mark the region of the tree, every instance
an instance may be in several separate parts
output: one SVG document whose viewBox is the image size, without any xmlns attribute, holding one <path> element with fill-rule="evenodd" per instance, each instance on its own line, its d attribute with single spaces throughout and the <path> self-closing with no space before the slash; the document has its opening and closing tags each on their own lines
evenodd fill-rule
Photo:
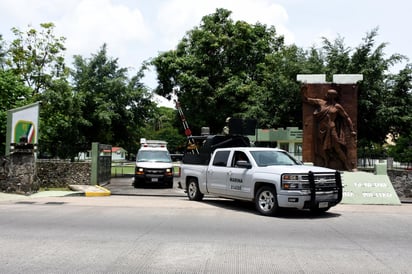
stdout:
<svg viewBox="0 0 412 274">
<path fill-rule="evenodd" d="M 373 143 L 384 144 L 387 134 L 400 126 L 406 124 L 397 119 L 396 113 L 404 113 L 408 107 L 403 104 L 404 102 L 393 100 L 397 95 L 393 88 L 394 83 L 401 78 L 388 75 L 389 67 L 407 58 L 399 54 L 394 54 L 385 59 L 384 51 L 386 43 L 375 45 L 375 39 L 378 33 L 378 29 L 376 28 L 368 32 L 360 45 L 353 50 L 345 46 L 343 38 L 338 37 L 333 43 L 324 38 L 324 44 L 322 55 L 325 56 L 325 69 L 328 79 L 332 79 L 332 74 L 363 74 L 363 81 L 359 82 L 358 97 L 358 122 L 357 126 L 358 134 L 358 147 L 370 147 Z M 400 93 L 407 96 L 403 98 L 411 98 L 404 93 L 408 91 L 404 89 Z"/>
<path fill-rule="evenodd" d="M 393 124 L 383 114 L 384 103 L 391 95 L 391 91 L 385 88 L 385 84 L 388 79 L 388 72 L 390 67 L 394 64 L 404 59 L 404 57 L 398 54 L 392 55 L 385 59 L 384 49 L 387 45 L 384 43 L 375 46 L 375 40 L 378 29 L 374 29 L 368 33 L 364 39 L 364 43 L 357 47 L 352 57 L 351 70 L 363 74 L 364 79 L 359 86 L 358 103 L 358 113 L 360 113 L 358 120 L 358 136 L 360 145 L 374 143 L 383 144 Z"/>
<path fill-rule="evenodd" d="M 265 79 L 263 74 L 266 70 L 268 56 L 281 50 L 284 44 L 283 37 L 277 35 L 274 27 L 269 28 L 259 23 L 252 25 L 242 21 L 233 22 L 229 17 L 231 12 L 224 9 L 217 9 L 215 13 L 202 18 L 201 25 L 188 32 L 175 49 L 161 54 L 152 61 L 158 73 L 158 79 L 159 85 L 156 91 L 158 94 L 166 96 L 175 91 L 194 132 L 200 133 L 201 126 L 209 126 L 212 132 L 219 132 L 223 127 L 227 117 L 252 118 L 261 118 L 259 111 L 262 107 L 255 104 L 262 99 L 270 97 L 266 90 L 262 88 L 262 83 Z"/>
<path fill-rule="evenodd" d="M 152 118 L 148 122 L 142 133 L 142 137 L 153 140 L 163 140 L 168 142 L 168 148 L 172 153 L 178 151 L 182 151 L 183 147 L 186 142 L 186 137 L 179 133 L 179 129 L 183 126 L 176 124 L 176 110 L 164 107 L 160 107 L 156 109 L 155 113 Z"/>
<path fill-rule="evenodd" d="M 401 163 L 407 163 L 409 168 L 412 163 L 412 140 L 411 136 L 405 137 L 400 136 L 402 137 L 397 138 L 397 141 L 395 146 L 389 146 L 389 156 L 393 157 L 395 161 L 397 161 Z"/>
<path fill-rule="evenodd" d="M 70 147 L 71 142 L 70 137 L 75 139 L 79 136 L 75 134 L 76 128 L 74 125 L 79 113 L 73 114 L 73 97 L 67 80 L 68 70 L 65 65 L 64 60 L 63 53 L 65 49 L 64 44 L 65 38 L 54 36 L 54 23 L 44 23 L 40 24 L 41 30 L 39 31 L 31 27 L 25 32 L 21 31 L 16 28 L 11 29 L 16 37 L 0 57 L 2 57 L 3 76 L 9 84 L 3 94 L 9 100 L 10 104 L 4 104 L 8 109 L 37 101 L 41 101 L 40 115 L 39 140 L 40 154 L 47 154 L 51 156 L 57 156 L 56 146 L 62 143 L 68 146 L 64 155 L 69 155 L 74 152 Z M 64 151 L 60 149 L 60 154 Z"/>
<path fill-rule="evenodd" d="M 66 78 L 68 71 L 65 66 L 63 53 L 65 49 L 64 45 L 65 37 L 56 37 L 53 32 L 54 30 L 54 23 L 40 23 L 41 30 L 39 31 L 29 26 L 28 32 L 24 32 L 16 28 L 11 28 L 16 38 L 12 42 L 9 49 L 9 53 L 10 57 L 7 61 L 7 65 L 18 75 L 23 79 L 27 86 L 32 87 L 32 96 L 37 95 L 49 87 L 54 79 Z"/>
<path fill-rule="evenodd" d="M 412 64 L 409 64 L 396 75 L 390 75 L 385 83 L 386 84 L 385 89 L 388 91 L 385 99 L 380 101 L 378 112 L 378 116 L 383 118 L 389 133 L 393 136 L 402 136 L 405 138 L 409 138 L 412 142 Z"/>
<path fill-rule="evenodd" d="M 24 85 L 24 84 L 19 77 L 15 75 L 12 71 L 8 70 L 4 70 L 0 69 L 0 154 L 4 155 L 5 151 L 6 137 L 7 113 L 8 110 L 26 105 L 30 102 L 29 97 L 30 99 L 31 89 Z"/>
<path fill-rule="evenodd" d="M 85 123 L 80 105 L 79 98 L 73 94 L 72 88 L 66 80 L 54 80 L 48 88 L 42 94 L 42 104 L 40 109 L 41 123 L 41 131 L 39 145 L 40 158 L 45 157 L 57 157 L 63 159 L 73 159 L 78 156 L 78 152 L 86 151 L 90 149 L 90 144 L 87 144 L 84 136 L 82 136 L 79 127 Z"/>
<path fill-rule="evenodd" d="M 121 146 L 130 152 L 136 152 L 140 134 L 140 130 L 153 115 L 155 107 L 147 90 L 140 81 L 143 75 L 141 71 L 130 80 L 127 77 L 127 69 L 118 67 L 117 59 L 107 57 L 106 43 L 97 53 L 87 60 L 79 56 L 75 56 L 74 64 L 75 68 L 72 73 L 74 86 L 73 87 L 74 94 L 79 103 L 83 121 L 79 126 L 79 135 L 84 137 L 84 141 L 87 143 L 97 142 Z"/>
<path fill-rule="evenodd" d="M 7 58 L 7 51 L 5 43 L 0 34 L 0 154 L 4 154 L 5 152 L 6 137 L 7 115 L 7 111 L 11 109 L 23 106 L 27 104 L 31 101 L 30 99 L 31 89 L 25 85 L 18 75 L 16 75 L 12 70 L 8 69 L 6 64 Z"/>
</svg>

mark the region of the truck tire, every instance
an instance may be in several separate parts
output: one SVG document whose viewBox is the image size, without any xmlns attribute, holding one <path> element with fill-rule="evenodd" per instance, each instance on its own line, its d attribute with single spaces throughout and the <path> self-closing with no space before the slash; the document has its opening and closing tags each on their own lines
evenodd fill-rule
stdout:
<svg viewBox="0 0 412 274">
<path fill-rule="evenodd" d="M 193 178 L 188 180 L 187 193 L 189 200 L 200 201 L 202 200 L 204 195 L 200 192 L 197 180 Z"/>
<path fill-rule="evenodd" d="M 255 201 L 255 205 L 260 214 L 267 216 L 273 216 L 277 214 L 279 210 L 275 188 L 270 186 L 263 186 L 256 192 Z"/>
</svg>

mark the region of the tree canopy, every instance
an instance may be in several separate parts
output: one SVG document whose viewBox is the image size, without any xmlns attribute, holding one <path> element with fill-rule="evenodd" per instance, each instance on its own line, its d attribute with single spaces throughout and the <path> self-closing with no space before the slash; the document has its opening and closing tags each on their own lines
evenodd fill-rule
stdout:
<svg viewBox="0 0 412 274">
<path fill-rule="evenodd" d="M 92 142 L 106 143 L 123 147 L 130 152 L 137 151 L 138 138 L 147 122 L 157 111 L 155 104 L 150 100 L 151 96 L 148 90 L 141 82 L 143 75 L 142 70 L 129 79 L 127 69 L 118 67 L 117 59 L 113 59 L 107 56 L 106 45 L 102 46 L 98 53 L 89 58 L 75 56 L 74 67 L 71 71 L 66 65 L 63 56 L 65 38 L 53 35 L 54 25 L 50 23 L 43 23 L 40 32 L 30 26 L 26 33 L 15 28 L 12 30 L 17 37 L 9 47 L 0 39 L 0 80 L 1 100 L 0 117 L 3 122 L 1 128 L 2 152 L 4 147 L 5 139 L 6 111 L 10 109 L 36 101 L 41 101 L 39 144 L 40 156 L 67 158 L 73 159 L 81 151 L 89 150 Z"/>
<path fill-rule="evenodd" d="M 398 62 L 406 60 L 405 56 L 394 54 L 386 58 L 384 52 L 387 43 L 376 45 L 375 39 L 378 33 L 377 28 L 367 33 L 361 44 L 353 49 L 346 46 L 343 38 L 339 37 L 333 41 L 323 38 L 323 47 L 304 50 L 294 45 L 285 45 L 282 36 L 278 35 L 274 27 L 268 27 L 259 23 L 252 25 L 242 21 L 235 22 L 230 18 L 231 12 L 224 9 L 218 9 L 215 13 L 203 17 L 199 26 L 187 32 L 175 49 L 159 54 L 152 62 L 158 74 L 158 93 L 165 96 L 176 93 L 193 131 L 199 133 L 202 126 L 210 126 L 213 133 L 218 133 L 224 125 L 226 117 L 254 118 L 258 120 L 258 127 L 265 128 L 295 126 L 302 127 L 302 121 L 300 84 L 296 80 L 296 74 L 326 74 L 330 82 L 333 74 L 363 74 L 364 80 L 359 83 L 358 139 L 361 146 L 367 146 L 374 142 L 383 144 L 388 133 L 399 134 L 411 137 L 411 71 L 409 65 L 397 75 L 389 75 L 390 68 Z"/>
<path fill-rule="evenodd" d="M 185 110 L 186 115 L 191 118 L 191 126 L 199 133 L 202 126 L 210 126 L 213 132 L 218 132 L 223 126 L 228 116 L 243 118 L 257 118 L 259 109 L 263 109 L 262 102 L 259 101 L 265 92 L 262 83 L 265 79 L 263 75 L 268 62 L 268 56 L 278 52 L 284 45 L 283 37 L 276 35 L 275 29 L 261 24 L 251 25 L 242 21 L 234 22 L 229 17 L 231 12 L 223 9 L 218 9 L 214 14 L 203 17 L 201 25 L 188 32 L 186 36 L 181 40 L 176 49 L 161 54 L 152 61 L 158 72 L 159 86 L 155 92 L 165 96 L 175 92 Z"/>
<path fill-rule="evenodd" d="M 130 151 L 136 151 L 141 130 L 152 116 L 155 111 L 155 105 L 150 99 L 150 95 L 147 90 L 140 82 L 142 75 L 140 72 L 129 80 L 127 76 L 127 70 L 123 68 L 119 68 L 117 59 L 112 59 L 107 56 L 106 45 L 103 45 L 99 52 L 89 59 L 85 59 L 80 56 L 75 56 L 73 75 L 73 94 L 80 105 L 81 121 L 78 128 L 80 136 L 84 138 L 84 143 L 99 142 L 121 146 Z"/>
<path fill-rule="evenodd" d="M 117 59 L 108 56 L 106 43 L 91 57 L 75 56 L 71 68 L 64 59 L 65 38 L 54 36 L 54 23 L 42 23 L 39 30 L 29 26 L 26 32 L 13 28 L 15 39 L 7 44 L 0 35 L 0 140 L 4 152 L 7 110 L 41 100 L 40 129 L 40 151 L 51 157 L 72 158 L 79 152 L 90 148 L 91 142 L 101 142 L 123 147 L 130 152 L 135 152 L 141 137 L 168 140 L 172 151 L 179 148 L 185 137 L 177 111 L 158 107 L 151 101 L 151 94 L 141 81 L 149 64 L 157 70 L 158 87 L 154 91 L 163 96 L 177 95 L 193 133 L 200 134 L 201 127 L 209 125 L 212 133 L 220 133 L 228 117 L 257 119 L 259 128 L 277 128 L 291 126 L 302 127 L 301 83 L 296 80 L 296 74 L 325 74 L 330 82 L 333 74 L 362 74 L 364 80 L 359 83 L 358 102 L 358 147 L 369 148 L 375 143 L 383 144 L 388 133 L 400 140 L 402 147 L 410 148 L 412 141 L 412 65 L 408 64 L 398 73 L 390 73 L 392 66 L 408 58 L 399 54 L 385 55 L 386 43 L 376 44 L 377 28 L 367 33 L 359 46 L 352 48 L 346 46 L 343 37 L 330 41 L 324 37 L 320 48 L 313 47 L 305 50 L 295 45 L 286 45 L 283 36 L 278 34 L 275 27 L 232 20 L 230 11 L 218 8 L 214 13 L 204 16 L 200 24 L 187 32 L 174 49 L 159 54 L 143 64 L 135 75 L 128 77 L 128 69 L 120 67 Z M 398 153 L 399 149 L 391 149 L 392 153 Z M 402 159 L 408 158 L 407 154 L 403 154 Z"/>
</svg>

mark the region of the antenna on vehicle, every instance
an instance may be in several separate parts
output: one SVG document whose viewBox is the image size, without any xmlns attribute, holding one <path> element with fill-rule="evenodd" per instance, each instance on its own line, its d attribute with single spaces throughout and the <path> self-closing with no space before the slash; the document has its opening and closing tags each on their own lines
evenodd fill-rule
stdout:
<svg viewBox="0 0 412 274">
<path fill-rule="evenodd" d="M 185 135 L 187 136 L 189 143 L 190 146 L 194 146 L 194 149 L 197 154 L 199 154 L 196 144 L 193 138 L 192 133 L 190 129 L 184 114 L 180 104 L 176 99 L 174 100 L 176 107 L 177 111 L 178 110 L 183 126 L 185 131 Z"/>
</svg>

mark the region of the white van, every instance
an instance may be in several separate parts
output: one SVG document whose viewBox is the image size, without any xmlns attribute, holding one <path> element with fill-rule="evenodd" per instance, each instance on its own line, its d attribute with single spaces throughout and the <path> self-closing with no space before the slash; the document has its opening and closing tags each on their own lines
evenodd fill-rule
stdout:
<svg viewBox="0 0 412 274">
<path fill-rule="evenodd" d="M 167 142 L 159 140 L 147 140 L 143 137 L 140 141 L 141 145 L 136 158 L 136 162 L 134 179 L 133 186 L 136 188 L 151 185 L 161 185 L 169 187 L 173 187 L 173 166 L 171 157 L 167 148 Z"/>
</svg>

